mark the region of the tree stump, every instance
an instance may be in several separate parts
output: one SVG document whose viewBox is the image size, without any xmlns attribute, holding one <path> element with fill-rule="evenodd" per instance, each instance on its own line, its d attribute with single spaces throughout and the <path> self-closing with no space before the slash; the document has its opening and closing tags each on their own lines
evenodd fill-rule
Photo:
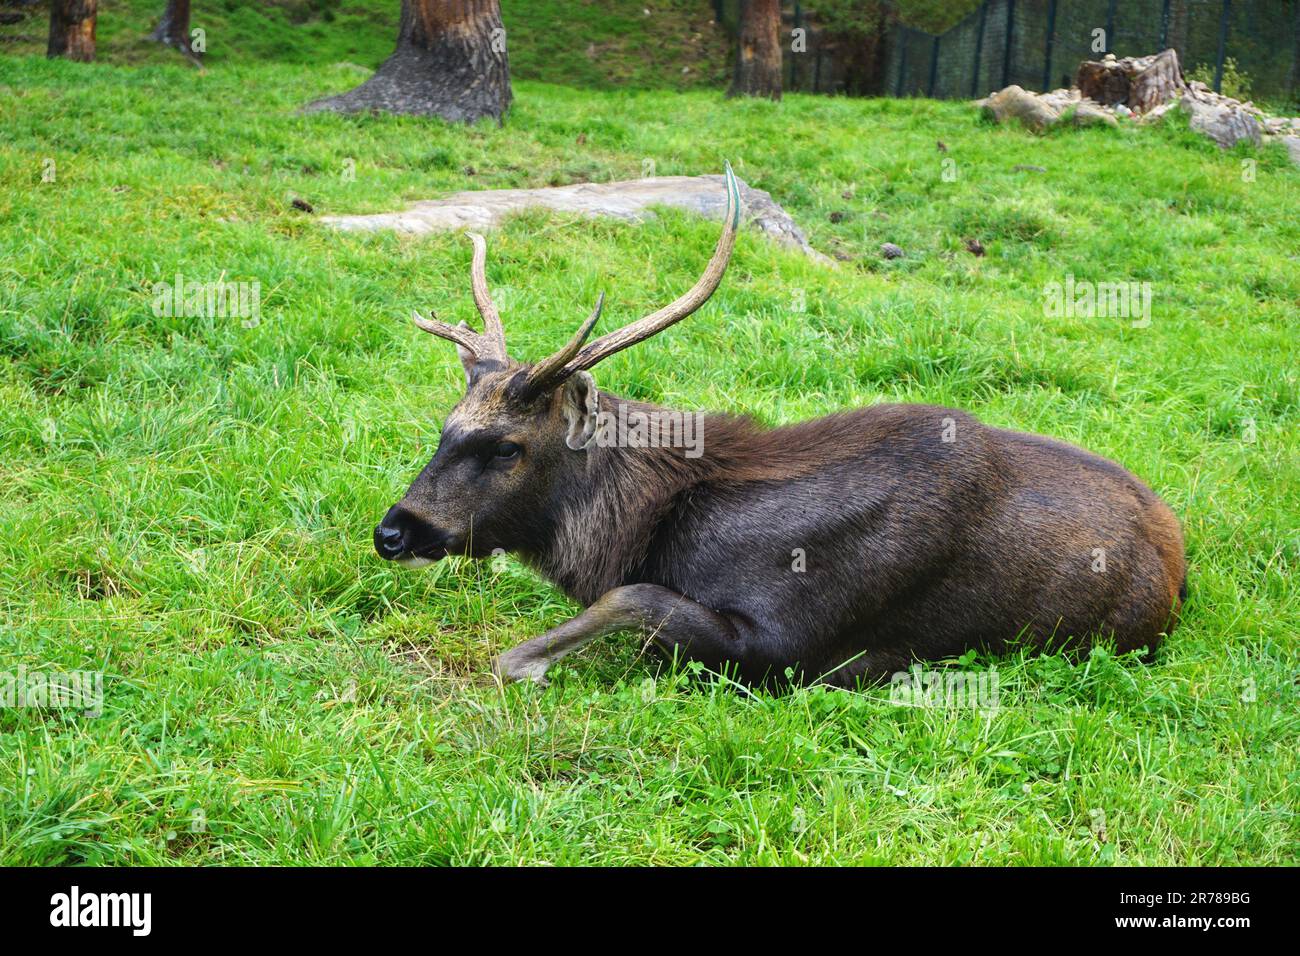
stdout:
<svg viewBox="0 0 1300 956">
<path fill-rule="evenodd" d="M 1124 105 L 1135 113 L 1141 114 L 1179 97 L 1187 88 L 1182 75 L 1176 51 L 1169 48 L 1157 54 L 1145 57 L 1116 59 L 1110 54 L 1101 61 L 1083 61 L 1077 69 L 1075 84 L 1083 96 L 1105 106 Z"/>
</svg>

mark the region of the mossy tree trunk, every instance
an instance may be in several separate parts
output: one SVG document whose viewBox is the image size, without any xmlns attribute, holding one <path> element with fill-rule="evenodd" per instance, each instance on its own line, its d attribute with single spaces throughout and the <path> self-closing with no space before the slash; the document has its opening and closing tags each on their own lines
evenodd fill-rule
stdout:
<svg viewBox="0 0 1300 956">
<path fill-rule="evenodd" d="M 82 62 L 93 62 L 95 53 L 95 32 L 98 0 L 51 0 L 51 11 L 47 55 L 51 58 L 63 57 Z"/>
<path fill-rule="evenodd" d="M 344 94 L 319 100 L 306 107 L 306 111 L 330 110 L 340 112 L 383 111 L 397 113 L 438 116 L 451 121 L 473 122 L 487 116 L 500 122 L 512 99 L 505 35 L 498 0 L 403 0 L 398 40 L 395 51 L 364 84 Z"/>
</svg>

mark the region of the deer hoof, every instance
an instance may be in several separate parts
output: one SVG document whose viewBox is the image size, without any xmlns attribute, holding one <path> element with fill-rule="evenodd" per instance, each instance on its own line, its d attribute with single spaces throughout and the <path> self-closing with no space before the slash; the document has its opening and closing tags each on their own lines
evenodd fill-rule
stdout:
<svg viewBox="0 0 1300 956">
<path fill-rule="evenodd" d="M 528 680 L 545 687 L 548 683 L 544 675 L 550 663 L 544 659 L 528 658 L 514 656 L 510 651 L 494 659 L 492 665 L 493 673 L 504 682 Z"/>
</svg>

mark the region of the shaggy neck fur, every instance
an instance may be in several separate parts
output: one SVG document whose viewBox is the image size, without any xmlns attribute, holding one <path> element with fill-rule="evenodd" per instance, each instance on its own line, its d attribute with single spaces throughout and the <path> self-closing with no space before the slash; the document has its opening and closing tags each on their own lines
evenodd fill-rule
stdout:
<svg viewBox="0 0 1300 956">
<path fill-rule="evenodd" d="M 689 458 L 681 447 L 604 447 L 597 443 L 575 454 L 567 474 L 557 482 L 549 513 L 555 515 L 545 544 L 534 553 L 523 555 L 532 565 L 579 602 L 590 604 L 607 591 L 623 583 L 643 561 L 657 529 L 683 493 L 719 472 L 719 462 L 710 453 L 711 433 L 753 428 L 746 419 L 712 414 L 705 416 L 700 458 Z M 620 404 L 626 412 L 666 412 L 670 410 L 600 392 L 598 405 L 603 414 L 617 415 Z"/>
</svg>

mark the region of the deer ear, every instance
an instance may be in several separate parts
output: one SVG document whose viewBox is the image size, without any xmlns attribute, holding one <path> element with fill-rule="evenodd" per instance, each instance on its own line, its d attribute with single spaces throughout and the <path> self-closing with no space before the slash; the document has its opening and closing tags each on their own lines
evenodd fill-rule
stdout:
<svg viewBox="0 0 1300 956">
<path fill-rule="evenodd" d="M 474 368 L 477 363 L 477 357 L 473 352 L 458 343 L 456 349 L 465 374 L 467 385 L 471 382 Z M 467 323 L 462 320 L 458 325 L 459 328 L 468 329 L 470 328 Z"/>
<path fill-rule="evenodd" d="M 573 450 L 586 450 L 596 438 L 599 401 L 597 388 L 592 375 L 586 371 L 580 371 L 573 374 L 562 387 L 562 411 L 567 424 L 566 445 Z"/>
</svg>

